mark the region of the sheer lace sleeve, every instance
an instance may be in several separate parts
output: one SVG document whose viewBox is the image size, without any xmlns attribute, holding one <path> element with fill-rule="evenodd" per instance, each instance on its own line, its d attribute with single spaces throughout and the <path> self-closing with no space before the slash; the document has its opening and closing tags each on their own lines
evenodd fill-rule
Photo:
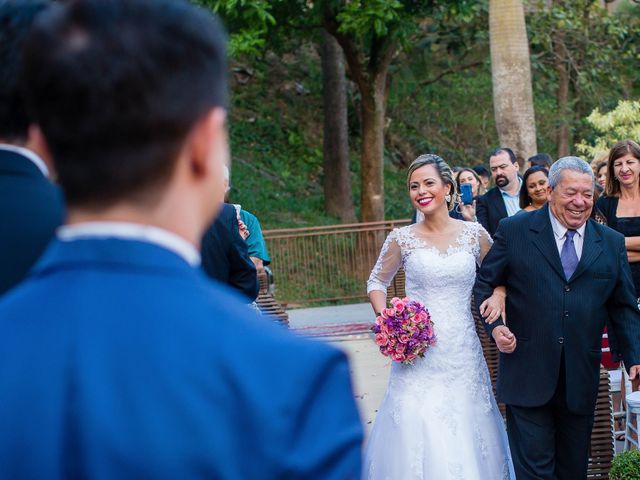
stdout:
<svg viewBox="0 0 640 480">
<path fill-rule="evenodd" d="M 482 225 L 478 224 L 478 246 L 479 244 L 478 254 L 476 257 L 476 261 L 480 266 L 484 258 L 490 249 L 493 244 L 491 237 Z"/>
<path fill-rule="evenodd" d="M 396 237 L 397 235 L 397 230 L 393 230 L 388 236 L 384 243 L 377 261 L 371 273 L 367 283 L 367 293 L 376 290 L 382 291 L 386 293 L 387 289 L 402 263 L 401 249 Z"/>
</svg>

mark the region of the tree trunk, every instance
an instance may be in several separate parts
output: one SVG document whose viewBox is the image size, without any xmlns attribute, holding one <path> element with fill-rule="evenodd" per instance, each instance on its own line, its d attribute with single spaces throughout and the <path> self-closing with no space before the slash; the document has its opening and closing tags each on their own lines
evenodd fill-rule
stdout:
<svg viewBox="0 0 640 480">
<path fill-rule="evenodd" d="M 352 37 L 339 30 L 336 18 L 330 15 L 325 18 L 324 26 L 337 40 L 342 48 L 347 62 L 350 76 L 357 86 L 361 97 L 361 115 L 362 141 L 361 164 L 361 210 L 360 217 L 363 222 L 378 221 L 384 220 L 384 131 L 386 108 L 386 86 L 389 66 L 397 49 L 397 43 L 388 37 L 373 37 L 367 56 L 359 49 L 358 42 Z"/>
<path fill-rule="evenodd" d="M 362 181 L 361 192 L 361 221 L 366 222 L 384 220 L 384 136 L 386 71 L 379 73 L 373 78 L 369 88 L 361 89 L 362 123 L 362 136 L 361 177 Z"/>
<path fill-rule="evenodd" d="M 519 160 L 520 167 L 524 169 L 526 159 L 537 153 L 535 120 L 531 79 L 530 57 L 522 0 L 490 0 L 489 5 L 490 42 L 494 109 L 497 130 L 501 146 L 513 148 Z"/>
<path fill-rule="evenodd" d="M 557 154 L 558 158 L 570 155 L 570 126 L 569 95 L 570 80 L 567 62 L 568 58 L 564 32 L 559 29 L 555 33 L 553 39 L 553 46 L 555 58 L 555 68 L 558 78 L 558 84 L 556 93 L 557 109 L 557 116 L 559 123 L 557 133 Z"/>
<path fill-rule="evenodd" d="M 342 50 L 337 41 L 327 32 L 323 30 L 322 59 L 324 126 L 323 149 L 324 187 L 325 210 L 329 214 L 339 217 L 342 222 L 354 222 L 356 219 L 352 193 L 348 138 L 347 107 L 346 76 Z"/>
</svg>

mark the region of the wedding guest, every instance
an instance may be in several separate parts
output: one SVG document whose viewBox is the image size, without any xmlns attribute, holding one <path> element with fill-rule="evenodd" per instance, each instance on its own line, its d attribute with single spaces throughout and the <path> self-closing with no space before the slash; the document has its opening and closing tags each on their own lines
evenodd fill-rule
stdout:
<svg viewBox="0 0 640 480">
<path fill-rule="evenodd" d="M 546 204 L 550 190 L 548 183 L 548 170 L 541 166 L 532 166 L 524 172 L 520 194 L 520 208 L 524 211 L 530 212 L 538 209 Z"/>
<path fill-rule="evenodd" d="M 457 172 L 455 177 L 458 188 L 458 193 L 460 193 L 460 185 L 467 183 L 472 186 L 472 193 L 474 198 L 481 195 L 485 193 L 485 189 L 483 185 L 482 181 L 479 175 L 471 168 L 463 167 Z"/>
<path fill-rule="evenodd" d="M 606 160 L 598 163 L 595 168 L 596 182 L 599 187 L 601 192 L 603 192 L 606 186 L 608 169 Z"/>
<path fill-rule="evenodd" d="M 29 130 L 30 118 L 20 94 L 20 73 L 22 61 L 21 52 L 25 38 L 36 16 L 46 8 L 49 2 L 28 0 L 0 1 L 0 95 L 0 221 L 3 229 L 0 238 L 0 296 L 23 280 L 55 234 L 56 228 L 62 223 L 64 215 L 64 205 L 62 193 L 50 180 L 51 170 L 43 158 L 42 152 L 38 152 Z"/>
<path fill-rule="evenodd" d="M 606 163 L 608 159 L 609 155 L 609 151 L 605 151 L 607 152 L 599 152 L 595 155 L 590 164 L 594 173 L 597 179 L 597 167 L 600 163 L 604 161 Z"/>
<path fill-rule="evenodd" d="M 256 268 L 250 257 L 247 242 L 241 237 L 236 211 L 233 205 L 224 203 L 220 212 L 214 221 L 205 232 L 202 238 L 200 251 L 202 259 L 202 267 L 207 276 L 222 283 L 230 286 L 245 296 L 251 303 L 257 298 L 259 291 L 259 285 Z"/>
<path fill-rule="evenodd" d="M 500 147 L 491 152 L 489 160 L 492 177 L 496 186 L 477 199 L 476 212 L 478 220 L 489 233 L 493 237 L 501 219 L 515 215 L 520 210 L 519 197 L 522 180 L 518 175 L 519 167 L 515 153 L 510 148 Z"/>
<path fill-rule="evenodd" d="M 551 156 L 546 153 L 539 153 L 528 158 L 528 160 L 530 167 L 540 166 L 548 170 L 553 162 Z"/>
<path fill-rule="evenodd" d="M 484 165 L 478 165 L 471 167 L 478 175 L 481 180 L 482 185 L 485 191 L 489 190 L 491 177 L 490 173 Z"/>
<path fill-rule="evenodd" d="M 228 159 L 226 64 L 224 30 L 208 11 L 183 0 L 73 0 L 55 3 L 39 16 L 25 45 L 24 86 L 38 144 L 52 155 L 68 204 L 68 219 L 29 278 L 0 301 L 0 477 L 11 479 L 201 479 L 359 478 L 362 434 L 345 354 L 323 343 L 305 340 L 255 316 L 229 288 L 207 279 L 198 267 L 200 237 L 219 209 L 223 193 L 222 166 Z"/>
<path fill-rule="evenodd" d="M 624 140 L 617 143 L 611 148 L 607 164 L 608 175 L 606 180 L 604 196 L 598 199 L 597 206 L 606 219 L 607 225 L 625 236 L 625 245 L 635 288 L 636 295 L 640 300 L 640 145 L 632 140 Z"/>
<path fill-rule="evenodd" d="M 259 220 L 255 215 L 241 207 L 240 214 L 241 221 L 245 224 L 249 234 L 245 240 L 247 245 L 249 257 L 254 264 L 257 271 L 263 270 L 265 266 L 269 265 L 271 261 L 264 238 Z"/>
<path fill-rule="evenodd" d="M 453 218 L 469 221 L 477 221 L 476 214 L 476 198 L 485 192 L 480 178 L 476 172 L 470 168 L 462 167 L 455 175 L 455 179 L 457 187 L 456 191 L 458 195 L 454 208 L 451 210 L 450 215 Z M 462 201 L 461 190 L 461 184 L 467 184 L 471 185 L 472 203 L 466 204 Z"/>
<path fill-rule="evenodd" d="M 265 266 L 269 265 L 271 261 L 262 232 L 260 223 L 256 216 L 246 210 L 240 205 L 234 204 L 238 215 L 238 221 L 240 225 L 240 234 L 246 242 L 249 256 L 257 271 L 261 271 Z M 228 194 L 230 190 L 230 170 L 225 166 L 224 170 L 225 186 L 225 201 L 228 201 Z"/>
</svg>

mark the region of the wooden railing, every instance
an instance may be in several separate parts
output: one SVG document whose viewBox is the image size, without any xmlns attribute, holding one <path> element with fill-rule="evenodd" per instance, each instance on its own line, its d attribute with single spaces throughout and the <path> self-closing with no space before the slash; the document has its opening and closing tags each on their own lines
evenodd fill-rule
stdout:
<svg viewBox="0 0 640 480">
<path fill-rule="evenodd" d="M 289 307 L 308 305 L 316 305 L 321 302 L 329 303 L 366 300 L 366 282 L 378 256 L 386 235 L 394 228 L 409 224 L 409 219 L 399 220 L 291 229 L 265 230 L 264 235 L 272 261 L 270 266 L 275 279 L 277 300 Z"/>
</svg>

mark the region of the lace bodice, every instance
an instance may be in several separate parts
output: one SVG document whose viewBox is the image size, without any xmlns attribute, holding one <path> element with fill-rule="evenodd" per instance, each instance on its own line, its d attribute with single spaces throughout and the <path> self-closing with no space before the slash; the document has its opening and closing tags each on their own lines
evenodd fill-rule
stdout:
<svg viewBox="0 0 640 480">
<path fill-rule="evenodd" d="M 407 280 L 407 297 L 420 298 L 434 287 L 442 287 L 444 282 L 454 289 L 459 287 L 462 291 L 470 291 L 468 286 L 460 283 L 465 277 L 473 283 L 475 276 L 475 268 L 474 261 L 479 265 L 491 246 L 492 240 L 484 228 L 478 223 L 460 221 L 461 228 L 456 237 L 442 239 L 441 245 L 436 245 L 418 232 L 415 224 L 395 229 L 388 235 L 367 283 L 367 292 L 378 290 L 385 292 L 400 266 L 404 267 Z M 408 290 L 420 290 L 424 294 L 413 297 Z"/>
</svg>

